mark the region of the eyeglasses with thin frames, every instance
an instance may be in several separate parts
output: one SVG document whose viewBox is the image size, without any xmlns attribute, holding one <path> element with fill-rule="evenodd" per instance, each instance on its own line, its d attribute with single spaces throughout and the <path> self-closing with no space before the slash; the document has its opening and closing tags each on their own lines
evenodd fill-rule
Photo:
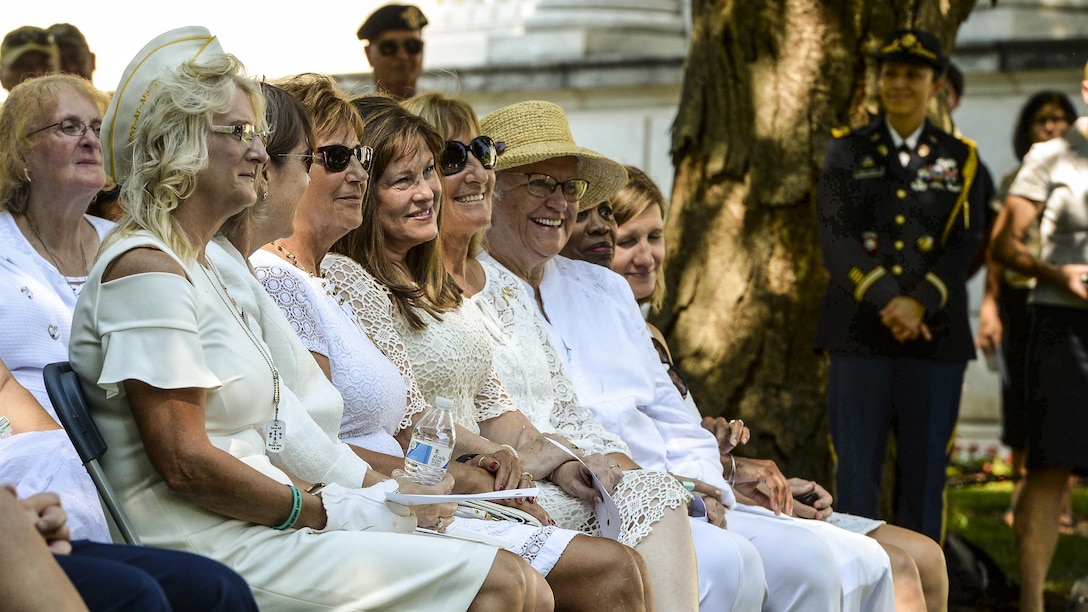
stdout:
<svg viewBox="0 0 1088 612">
<path fill-rule="evenodd" d="M 373 153 L 372 147 L 360 145 L 349 147 L 343 145 L 335 144 L 319 147 L 315 153 L 315 158 L 319 153 L 322 164 L 330 172 L 342 172 L 349 166 L 351 157 L 355 156 L 360 162 L 365 171 L 370 172 Z"/>
<path fill-rule="evenodd" d="M 284 158 L 296 157 L 301 158 L 307 173 L 310 171 L 314 158 L 314 152 L 308 152 L 306 153 L 284 153 L 276 154 L 275 157 Z"/>
<path fill-rule="evenodd" d="M 407 54 L 413 56 L 419 54 L 422 50 L 425 44 L 421 39 L 410 38 L 401 42 L 391 39 L 385 40 L 378 43 L 377 48 L 381 55 L 387 57 L 394 57 L 402 46 Z"/>
<path fill-rule="evenodd" d="M 101 122 L 91 124 L 87 124 L 78 119 L 72 118 L 68 118 L 61 121 L 27 133 L 27 137 L 55 127 L 59 127 L 59 131 L 67 136 L 76 137 L 81 137 L 90 129 L 99 139 L 101 136 Z"/>
<path fill-rule="evenodd" d="M 527 177 L 526 187 L 529 193 L 536 197 L 545 198 L 551 195 L 558 187 L 562 186 L 562 195 L 567 202 L 578 202 L 585 194 L 589 185 L 589 180 L 575 178 L 562 182 L 549 175 L 541 173 L 518 173 Z"/>
<path fill-rule="evenodd" d="M 259 131 L 253 124 L 242 124 L 238 125 L 211 125 L 211 132 L 234 136 L 247 148 L 251 146 L 255 138 L 259 138 L 263 144 L 267 144 L 267 141 L 270 135 L 270 131 Z"/>
</svg>

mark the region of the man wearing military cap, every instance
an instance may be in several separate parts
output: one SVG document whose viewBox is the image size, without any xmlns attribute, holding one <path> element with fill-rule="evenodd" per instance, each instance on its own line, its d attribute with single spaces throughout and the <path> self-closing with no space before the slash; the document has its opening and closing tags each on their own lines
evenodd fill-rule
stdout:
<svg viewBox="0 0 1088 612">
<path fill-rule="evenodd" d="M 836 460 L 836 509 L 872 517 L 877 515 L 888 433 L 897 437 L 895 523 L 941 541 L 943 536 L 945 468 L 959 404 L 966 363 L 975 353 L 967 315 L 966 273 L 983 228 L 984 188 L 978 176 L 979 158 L 974 144 L 943 132 L 926 120 L 928 103 L 938 94 L 946 62 L 938 39 L 927 31 L 903 30 L 886 40 L 875 54 L 879 67 L 878 90 L 884 112 L 868 125 L 855 130 L 839 129 L 828 146 L 817 193 L 817 212 L 824 261 L 830 276 L 821 311 L 815 346 L 829 353 L 829 421 Z"/>
<path fill-rule="evenodd" d="M 23 26 L 8 33 L 0 46 L 0 84 L 9 91 L 28 77 L 53 73 L 59 71 L 59 53 L 53 35 L 44 29 L 33 26 Z"/>
<path fill-rule="evenodd" d="M 401 100 L 415 95 L 417 82 L 422 72 L 423 49 L 424 43 L 421 37 L 421 29 L 429 23 L 418 7 L 411 5 L 390 4 L 377 9 L 364 21 L 357 34 L 359 39 L 368 41 L 364 51 L 373 70 L 375 86 L 379 90 Z"/>
</svg>

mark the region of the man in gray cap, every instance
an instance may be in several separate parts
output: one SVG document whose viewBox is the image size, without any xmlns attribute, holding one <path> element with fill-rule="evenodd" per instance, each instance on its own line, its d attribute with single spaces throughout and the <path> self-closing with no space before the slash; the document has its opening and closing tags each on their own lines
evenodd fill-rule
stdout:
<svg viewBox="0 0 1088 612">
<path fill-rule="evenodd" d="M 429 23 L 418 7 L 411 5 L 390 4 L 382 7 L 372 13 L 361 26 L 357 33 L 358 39 L 369 41 L 364 50 L 373 71 L 375 85 L 378 90 L 399 99 L 405 99 L 415 95 L 417 82 L 422 72 L 423 49 L 424 43 L 421 37 L 421 29 Z"/>
<path fill-rule="evenodd" d="M 9 91 L 28 77 L 47 74 L 59 71 L 59 51 L 52 34 L 46 30 L 33 26 L 23 26 L 8 33 L 0 46 L 0 82 L 5 90 Z"/>
<path fill-rule="evenodd" d="M 58 23 L 48 27 L 48 32 L 53 36 L 59 51 L 60 61 L 60 69 L 64 72 L 77 75 L 91 81 L 96 67 L 96 56 L 91 51 L 85 37 L 78 28 L 68 23 Z"/>
</svg>

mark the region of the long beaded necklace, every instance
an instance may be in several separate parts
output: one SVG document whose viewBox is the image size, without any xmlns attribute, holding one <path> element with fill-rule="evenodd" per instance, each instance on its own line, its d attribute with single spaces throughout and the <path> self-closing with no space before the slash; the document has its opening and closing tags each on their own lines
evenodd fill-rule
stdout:
<svg viewBox="0 0 1088 612">
<path fill-rule="evenodd" d="M 257 338 L 248 324 L 248 319 L 244 310 L 230 294 L 216 267 L 212 261 L 207 259 L 207 264 L 199 264 L 202 271 L 211 284 L 212 279 L 208 272 L 209 268 L 222 291 L 216 290 L 216 292 L 246 333 L 246 334 L 265 360 L 272 373 L 274 388 L 274 417 L 267 427 L 266 436 L 266 449 L 274 454 L 284 450 L 286 429 L 285 423 L 278 418 L 280 399 L 280 376 L 273 360 L 267 350 Z"/>
<path fill-rule="evenodd" d="M 285 248 L 276 241 L 272 241 L 272 244 L 298 269 L 304 272 L 311 278 L 320 278 L 320 286 L 325 291 L 326 295 L 338 300 L 338 305 L 342 307 L 346 299 L 341 295 L 340 297 L 334 293 L 335 285 L 331 288 L 329 286 L 329 280 L 324 272 L 316 274 L 308 270 L 301 265 L 296 255 Z"/>
<path fill-rule="evenodd" d="M 74 279 L 64 274 L 58 260 L 40 234 L 32 220 L 29 214 L 24 214 L 28 226 L 41 245 L 42 245 L 57 271 L 65 280 L 73 294 L 78 298 L 79 288 L 86 282 L 78 277 Z M 86 273 L 87 267 L 86 252 L 83 246 L 82 238 L 80 240 L 80 247 L 82 270 Z"/>
</svg>

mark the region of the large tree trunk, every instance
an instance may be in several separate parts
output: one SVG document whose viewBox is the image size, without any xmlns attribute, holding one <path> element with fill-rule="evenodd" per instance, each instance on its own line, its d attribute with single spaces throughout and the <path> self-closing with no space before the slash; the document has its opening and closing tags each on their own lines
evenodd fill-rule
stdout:
<svg viewBox="0 0 1088 612">
<path fill-rule="evenodd" d="M 864 122 L 875 109 L 872 50 L 896 29 L 911 27 L 930 30 L 949 51 L 958 28 L 976 0 L 693 0 L 693 34 L 672 148 L 676 174 L 668 220 L 667 267 L 669 292 L 663 312 L 657 318 L 704 414 L 743 418 L 754 434 L 743 454 L 776 459 L 785 473 L 830 481 L 825 389 L 826 359 L 813 353 L 812 344 L 819 305 L 826 282 L 814 214 L 815 185 L 832 126 Z"/>
</svg>

